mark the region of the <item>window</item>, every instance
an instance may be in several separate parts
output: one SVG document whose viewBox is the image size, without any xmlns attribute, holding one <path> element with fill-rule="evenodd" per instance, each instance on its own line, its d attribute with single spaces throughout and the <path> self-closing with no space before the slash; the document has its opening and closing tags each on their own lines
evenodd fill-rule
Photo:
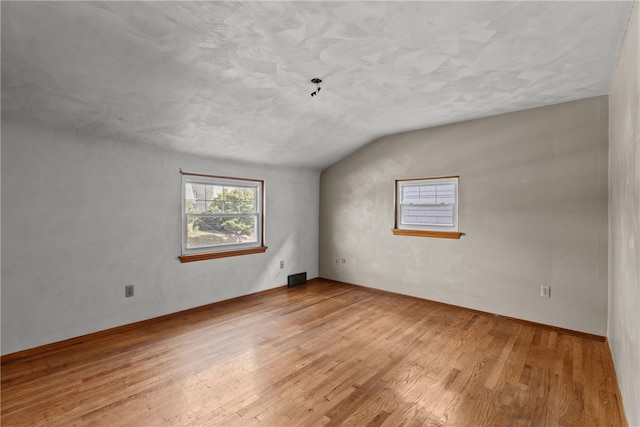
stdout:
<svg viewBox="0 0 640 427">
<path fill-rule="evenodd" d="M 396 208 L 394 234 L 414 236 L 452 238 L 458 239 L 461 234 L 458 229 L 458 188 L 459 176 L 448 177 L 400 180 L 396 180 Z"/>
<path fill-rule="evenodd" d="M 232 178 L 186 173 L 182 172 L 182 254 L 179 260 L 186 262 L 263 252 L 267 249 L 263 244 L 263 181 L 240 178 Z"/>
</svg>

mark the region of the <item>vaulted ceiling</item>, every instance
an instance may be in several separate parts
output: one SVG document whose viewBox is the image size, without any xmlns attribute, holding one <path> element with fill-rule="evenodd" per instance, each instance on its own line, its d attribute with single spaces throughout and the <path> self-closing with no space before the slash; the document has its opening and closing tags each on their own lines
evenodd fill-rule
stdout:
<svg viewBox="0 0 640 427">
<path fill-rule="evenodd" d="M 576 1 L 422 2 L 418 1 L 224 2 L 2 2 L 2 118 L 73 133 L 100 144 L 115 141 L 155 145 L 198 154 L 261 163 L 324 168 L 380 136 L 583 98 L 607 94 L 632 4 L 626 1 Z M 318 95 L 309 95 L 316 90 L 311 78 L 322 78 Z"/>
</svg>

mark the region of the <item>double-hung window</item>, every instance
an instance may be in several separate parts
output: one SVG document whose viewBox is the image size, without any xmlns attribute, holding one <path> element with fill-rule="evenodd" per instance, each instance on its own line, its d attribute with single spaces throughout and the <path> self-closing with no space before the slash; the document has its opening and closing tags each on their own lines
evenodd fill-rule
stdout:
<svg viewBox="0 0 640 427">
<path fill-rule="evenodd" d="M 263 216 L 264 182 L 259 180 L 192 174 L 182 172 L 183 201 L 182 206 L 182 252 L 181 261 L 185 262 L 262 252 L 266 250 L 263 240 L 263 231 L 264 225 Z"/>
<path fill-rule="evenodd" d="M 396 206 L 394 234 L 430 237 L 459 238 L 460 236 L 458 225 L 458 189 L 459 177 L 454 177 L 428 178 L 401 180 L 396 180 Z"/>
</svg>

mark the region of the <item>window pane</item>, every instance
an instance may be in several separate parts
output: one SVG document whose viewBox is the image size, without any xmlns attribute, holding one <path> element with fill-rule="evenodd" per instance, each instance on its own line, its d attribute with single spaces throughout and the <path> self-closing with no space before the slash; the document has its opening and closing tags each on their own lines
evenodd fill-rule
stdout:
<svg viewBox="0 0 640 427">
<path fill-rule="evenodd" d="M 257 241 L 257 215 L 249 216 L 215 217 L 192 217 L 188 219 L 187 228 L 187 248 L 189 249 L 210 246 L 240 243 L 249 243 Z"/>
<path fill-rule="evenodd" d="M 435 186 L 435 190 L 436 204 L 449 203 L 455 203 L 455 184 L 443 184 Z"/>
<path fill-rule="evenodd" d="M 256 188 L 236 187 L 224 187 L 223 195 L 224 199 L 224 213 L 252 213 L 256 212 Z"/>
<path fill-rule="evenodd" d="M 403 199 L 402 204 L 420 204 L 420 187 L 416 186 L 405 186 L 403 189 Z"/>
<path fill-rule="evenodd" d="M 256 209 L 257 197 L 257 188 L 244 188 L 240 195 L 240 198 L 242 202 L 241 208 L 241 212 L 248 213 L 252 212 L 256 212 L 257 208 Z"/>
<path fill-rule="evenodd" d="M 205 212 L 206 207 L 205 200 L 205 185 L 203 184 L 187 183 L 185 186 L 185 213 L 201 213 Z"/>
<path fill-rule="evenodd" d="M 403 204 L 444 204 L 455 203 L 455 184 L 436 184 L 434 185 L 426 185 L 404 186 L 403 189 Z"/>
<path fill-rule="evenodd" d="M 224 213 L 224 202 L 221 197 L 217 197 L 209 203 L 209 206 L 208 211 L 211 213 Z"/>
<path fill-rule="evenodd" d="M 447 226 L 452 226 L 454 218 L 454 207 L 449 205 L 445 206 L 430 206 L 426 207 L 416 206 L 405 206 L 402 210 L 402 214 L 401 223 L 409 225 L 424 225 Z"/>
<path fill-rule="evenodd" d="M 214 195 L 214 188 L 216 188 L 212 185 L 206 185 L 205 188 L 205 199 L 206 201 L 210 201 L 213 199 Z"/>
<path fill-rule="evenodd" d="M 186 183 L 185 188 L 185 200 L 188 202 L 193 202 L 195 201 L 195 197 L 194 193 L 193 184 L 189 183 Z"/>
</svg>

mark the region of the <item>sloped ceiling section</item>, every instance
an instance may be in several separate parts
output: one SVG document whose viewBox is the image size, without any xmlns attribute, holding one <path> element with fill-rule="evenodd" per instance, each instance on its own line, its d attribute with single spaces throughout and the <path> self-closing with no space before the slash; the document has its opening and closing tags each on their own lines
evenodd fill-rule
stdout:
<svg viewBox="0 0 640 427">
<path fill-rule="evenodd" d="M 589 97 L 607 94 L 632 2 L 400 2 L 25 2 L 2 2 L 2 118 L 41 125 L 76 134 L 100 144 L 115 139 L 134 143 L 150 143 L 192 153 L 262 163 L 324 168 L 378 137 L 388 134 Z M 324 79 L 318 96 L 311 97 L 313 77 Z"/>
</svg>

